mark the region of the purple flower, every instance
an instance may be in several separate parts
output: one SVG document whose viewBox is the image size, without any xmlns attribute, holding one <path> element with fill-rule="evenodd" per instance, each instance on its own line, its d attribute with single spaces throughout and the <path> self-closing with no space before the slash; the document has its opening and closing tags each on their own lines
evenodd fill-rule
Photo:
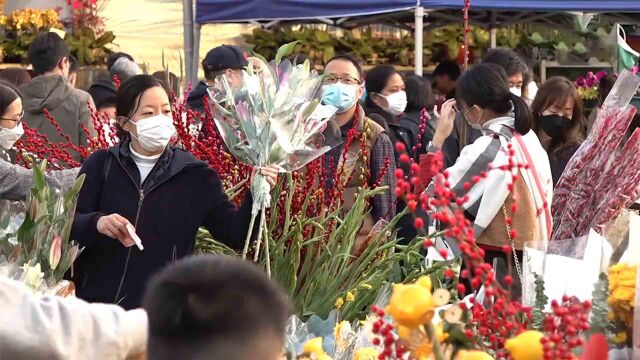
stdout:
<svg viewBox="0 0 640 360">
<path fill-rule="evenodd" d="M 605 70 L 601 70 L 595 74 L 595 76 L 598 82 L 602 79 L 606 77 L 608 74 Z"/>
</svg>

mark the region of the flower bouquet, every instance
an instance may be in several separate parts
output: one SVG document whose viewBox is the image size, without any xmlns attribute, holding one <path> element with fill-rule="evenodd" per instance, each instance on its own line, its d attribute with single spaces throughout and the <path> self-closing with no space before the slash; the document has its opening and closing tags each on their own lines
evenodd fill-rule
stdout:
<svg viewBox="0 0 640 360">
<path fill-rule="evenodd" d="M 552 205 L 553 227 L 552 240 L 561 240 L 586 235 L 591 227 L 601 234 L 605 226 L 617 217 L 623 208 L 631 204 L 640 197 L 640 174 L 637 170 L 640 165 L 640 128 L 636 130 L 624 144 L 622 140 L 636 111 L 636 107 L 629 105 L 640 84 L 640 78 L 626 70 L 621 73 L 602 107 L 588 137 L 570 160 L 556 186 Z"/>
<path fill-rule="evenodd" d="M 46 160 L 39 165 L 33 167 L 34 175 L 34 185 L 27 201 L 27 209 L 24 220 L 16 232 L 7 234 L 0 238 L 0 273 L 11 278 L 24 282 L 37 293 L 50 292 L 66 295 L 73 293 L 73 284 L 63 281 L 64 274 L 69 269 L 81 250 L 78 244 L 69 240 L 77 197 L 84 180 L 84 175 L 80 176 L 68 193 L 62 193 L 50 188 L 46 185 L 43 173 L 46 166 Z M 9 214 L 3 212 L 0 216 L 0 227 L 6 227 L 9 221 Z"/>
<path fill-rule="evenodd" d="M 336 126 L 329 126 L 336 109 L 333 107 L 320 105 L 319 92 L 323 77 L 311 69 L 308 61 L 294 66 L 289 60 L 280 61 L 293 49 L 294 43 L 283 45 L 279 50 L 274 61 L 268 62 L 257 54 L 246 69 L 242 71 L 242 84 L 238 87 L 234 87 L 225 76 L 219 76 L 209 91 L 213 106 L 212 113 L 216 126 L 229 152 L 241 162 L 256 167 L 271 165 L 278 165 L 285 173 L 297 170 L 322 155 L 340 142 L 340 136 Z M 250 187 L 253 198 L 252 218 L 243 253 L 243 258 L 247 255 L 256 216 L 261 214 L 255 254 L 256 260 L 260 254 L 261 232 L 265 222 L 265 209 L 270 205 L 270 190 L 266 179 L 260 174 L 255 174 Z M 265 248 L 267 255 L 269 250 Z"/>
</svg>

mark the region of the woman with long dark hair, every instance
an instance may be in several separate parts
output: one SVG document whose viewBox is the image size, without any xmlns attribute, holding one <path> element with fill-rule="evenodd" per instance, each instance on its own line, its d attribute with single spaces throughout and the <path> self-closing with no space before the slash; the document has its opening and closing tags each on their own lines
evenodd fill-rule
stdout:
<svg viewBox="0 0 640 360">
<path fill-rule="evenodd" d="M 477 244 L 483 249 L 486 261 L 496 257 L 504 257 L 503 246 L 507 245 L 520 252 L 525 243 L 532 240 L 545 241 L 550 237 L 551 219 L 549 209 L 552 197 L 552 182 L 548 159 L 535 133 L 530 130 L 533 116 L 522 98 L 510 92 L 507 75 L 503 69 L 493 64 L 478 64 L 465 72 L 458 81 L 456 87 L 456 100 L 452 99 L 444 103 L 438 118 L 438 123 L 429 152 L 421 157 L 420 180 L 428 186 L 433 175 L 430 166 L 435 155 L 452 131 L 456 110 L 461 111 L 470 126 L 481 131 L 483 135 L 472 144 L 465 147 L 454 165 L 447 169 L 449 184 L 457 196 L 467 195 L 467 201 L 461 205 L 466 217 L 472 221 Z M 515 160 L 527 167 L 509 169 L 510 163 L 508 154 L 510 149 L 514 150 Z M 517 210 L 514 214 L 511 209 L 517 198 Z M 511 237 L 510 228 L 518 233 L 516 238 Z M 434 188 L 432 183 L 426 190 L 433 193 Z M 505 221 L 508 217 L 513 219 L 509 222 Z"/>
<path fill-rule="evenodd" d="M 557 76 L 549 79 L 542 84 L 531 106 L 533 117 L 532 129 L 537 135 L 549 158 L 554 187 L 560 178 L 569 160 L 580 146 L 582 140 L 580 134 L 583 122 L 582 103 L 575 85 L 568 78 Z"/>
<path fill-rule="evenodd" d="M 73 279 L 76 285 L 78 297 L 94 302 L 116 303 L 127 309 L 139 306 L 146 282 L 153 273 L 172 261 L 193 253 L 196 233 L 200 226 L 206 226 L 216 239 L 234 248 L 242 247 L 248 230 L 252 200 L 249 193 L 239 209 L 227 198 L 218 174 L 205 163 L 184 150 L 168 145 L 175 133 L 168 91 L 160 81 L 148 75 L 135 75 L 122 84 L 117 93 L 116 108 L 120 144 L 109 149 L 96 151 L 83 164 L 80 173 L 87 175 L 79 196 L 71 237 L 79 242 L 84 249 L 74 266 Z M 277 169 L 272 167 L 258 169 L 273 186 L 277 175 Z M 141 246 L 133 246 L 137 239 L 141 240 Z"/>
</svg>

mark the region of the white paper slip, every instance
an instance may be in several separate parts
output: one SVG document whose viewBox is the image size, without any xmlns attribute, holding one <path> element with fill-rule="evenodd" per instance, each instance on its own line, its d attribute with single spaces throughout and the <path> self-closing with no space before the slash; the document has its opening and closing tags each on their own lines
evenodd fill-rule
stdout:
<svg viewBox="0 0 640 360">
<path fill-rule="evenodd" d="M 144 250 L 141 240 L 137 234 L 136 234 L 134 229 L 132 225 L 128 223 L 126 227 L 130 236 L 134 241 L 136 245 L 141 251 Z"/>
</svg>

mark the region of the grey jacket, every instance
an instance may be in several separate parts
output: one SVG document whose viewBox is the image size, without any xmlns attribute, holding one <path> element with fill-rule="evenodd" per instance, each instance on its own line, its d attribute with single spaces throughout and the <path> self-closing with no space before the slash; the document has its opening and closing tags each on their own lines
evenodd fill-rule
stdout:
<svg viewBox="0 0 640 360">
<path fill-rule="evenodd" d="M 59 75 L 39 76 L 21 87 L 23 98 L 23 105 L 25 113 L 25 122 L 28 126 L 36 129 L 53 143 L 68 142 L 49 121 L 44 113 L 44 109 L 48 110 L 60 126 L 63 133 L 68 136 L 74 145 L 87 145 L 87 137 L 82 128 L 81 123 L 93 134 L 93 123 L 91 117 L 91 111 L 89 107 L 94 108 L 93 101 L 88 93 L 72 87 L 64 77 Z M 77 161 L 81 160 L 79 154 L 72 154 Z"/>
<path fill-rule="evenodd" d="M 33 174 L 32 170 L 24 168 L 18 165 L 13 164 L 6 161 L 0 160 L 0 199 L 16 201 L 24 200 L 32 187 L 33 178 Z M 59 189 L 64 192 L 69 190 L 76 180 L 80 168 L 75 168 L 68 170 L 52 171 L 45 175 L 46 181 L 49 186 Z"/>
</svg>

